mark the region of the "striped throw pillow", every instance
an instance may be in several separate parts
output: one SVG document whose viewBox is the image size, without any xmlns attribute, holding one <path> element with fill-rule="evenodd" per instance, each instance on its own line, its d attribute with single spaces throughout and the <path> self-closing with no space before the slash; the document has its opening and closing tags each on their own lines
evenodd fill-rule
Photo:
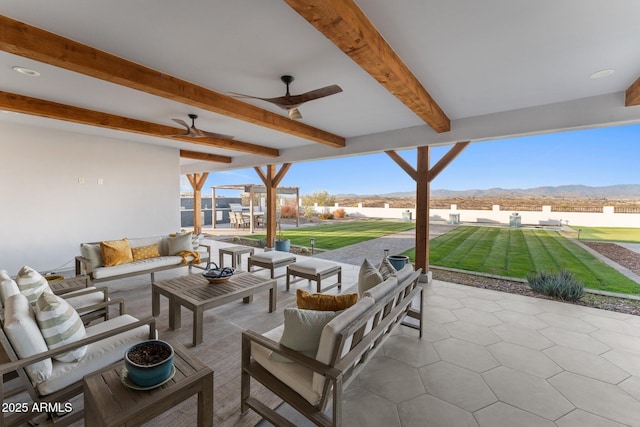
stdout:
<svg viewBox="0 0 640 427">
<path fill-rule="evenodd" d="M 38 299 L 35 306 L 35 312 L 38 325 L 47 345 L 50 350 L 78 341 L 86 337 L 86 332 L 83 323 L 75 309 L 69 305 L 66 301 L 50 292 L 43 292 Z M 53 357 L 55 359 L 62 362 L 77 362 L 83 358 L 87 350 L 87 345 Z"/>
<path fill-rule="evenodd" d="M 18 273 L 16 278 L 16 282 L 21 293 L 26 296 L 29 302 L 31 303 L 35 302 L 44 291 L 52 292 L 46 279 L 39 273 L 30 267 L 25 265 L 21 269 Z"/>
</svg>

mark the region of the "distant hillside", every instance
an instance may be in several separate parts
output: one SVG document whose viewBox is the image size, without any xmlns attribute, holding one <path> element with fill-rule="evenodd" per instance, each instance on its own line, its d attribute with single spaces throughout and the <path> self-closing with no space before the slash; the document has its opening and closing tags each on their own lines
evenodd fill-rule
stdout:
<svg viewBox="0 0 640 427">
<path fill-rule="evenodd" d="M 434 198 L 503 197 L 515 198 L 522 197 L 563 198 L 586 199 L 630 199 L 635 200 L 640 199 L 640 184 L 625 184 L 623 185 L 617 185 L 598 187 L 593 187 L 581 185 L 548 186 L 523 189 L 512 189 L 494 188 L 483 190 L 478 189 L 457 191 L 453 190 L 431 190 L 431 197 Z M 370 197 L 397 198 L 404 198 L 415 197 L 415 192 L 412 191 L 408 192 L 398 192 L 375 195 L 365 195 L 343 194 L 336 195 L 337 198 Z"/>
</svg>

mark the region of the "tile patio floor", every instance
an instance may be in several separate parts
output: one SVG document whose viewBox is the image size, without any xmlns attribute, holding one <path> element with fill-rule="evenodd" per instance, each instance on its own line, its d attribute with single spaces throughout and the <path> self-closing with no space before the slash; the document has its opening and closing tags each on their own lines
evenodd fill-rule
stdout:
<svg viewBox="0 0 640 427">
<path fill-rule="evenodd" d="M 425 326 L 423 339 L 418 339 L 416 331 L 403 327 L 400 332 L 392 336 L 345 393 L 344 426 L 417 427 L 439 427 L 586 426 L 640 426 L 640 317 L 568 304 L 433 280 L 425 289 Z M 359 266 L 342 263 L 344 284 L 356 283 Z M 312 424 L 285 406 L 280 410 L 302 427 Z"/>
</svg>

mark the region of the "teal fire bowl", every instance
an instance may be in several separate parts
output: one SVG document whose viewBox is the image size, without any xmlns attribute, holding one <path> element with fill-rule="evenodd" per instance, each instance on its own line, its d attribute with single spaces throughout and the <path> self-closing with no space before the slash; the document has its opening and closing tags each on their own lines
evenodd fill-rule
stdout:
<svg viewBox="0 0 640 427">
<path fill-rule="evenodd" d="M 400 270 L 405 267 L 405 265 L 409 262 L 409 258 L 407 256 L 397 255 L 390 255 L 392 256 L 388 256 L 388 259 L 394 268 L 399 271 Z"/>
<path fill-rule="evenodd" d="M 125 366 L 128 372 L 128 376 L 131 382 L 141 387 L 151 387 L 161 383 L 169 378 L 171 374 L 174 360 L 174 351 L 171 345 L 166 342 L 158 340 L 149 340 L 134 345 L 125 351 Z M 130 360 L 129 356 L 132 351 L 143 348 L 151 344 L 160 345 L 170 351 L 170 355 L 164 359 L 151 364 L 139 364 Z"/>
</svg>

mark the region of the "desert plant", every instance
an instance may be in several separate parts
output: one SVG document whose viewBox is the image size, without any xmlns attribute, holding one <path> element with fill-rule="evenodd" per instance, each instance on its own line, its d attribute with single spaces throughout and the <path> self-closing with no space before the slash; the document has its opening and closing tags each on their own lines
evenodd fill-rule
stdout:
<svg viewBox="0 0 640 427">
<path fill-rule="evenodd" d="M 280 214 L 281 218 L 295 218 L 297 210 L 295 206 L 286 205 L 281 207 L 281 209 Z"/>
<path fill-rule="evenodd" d="M 344 209 L 343 208 L 339 208 L 335 210 L 334 210 L 333 214 L 334 218 L 339 219 L 344 218 L 346 217 L 346 213 Z"/>
<path fill-rule="evenodd" d="M 305 206 L 304 209 L 304 216 L 309 219 L 311 219 L 313 216 L 315 212 L 314 207 L 312 206 Z"/>
<path fill-rule="evenodd" d="M 580 299 L 584 293 L 584 285 L 575 279 L 574 275 L 569 271 L 565 269 L 559 271 L 541 271 L 537 273 L 532 272 L 527 276 L 527 280 L 531 288 L 537 292 L 564 300 L 573 301 Z"/>
</svg>

